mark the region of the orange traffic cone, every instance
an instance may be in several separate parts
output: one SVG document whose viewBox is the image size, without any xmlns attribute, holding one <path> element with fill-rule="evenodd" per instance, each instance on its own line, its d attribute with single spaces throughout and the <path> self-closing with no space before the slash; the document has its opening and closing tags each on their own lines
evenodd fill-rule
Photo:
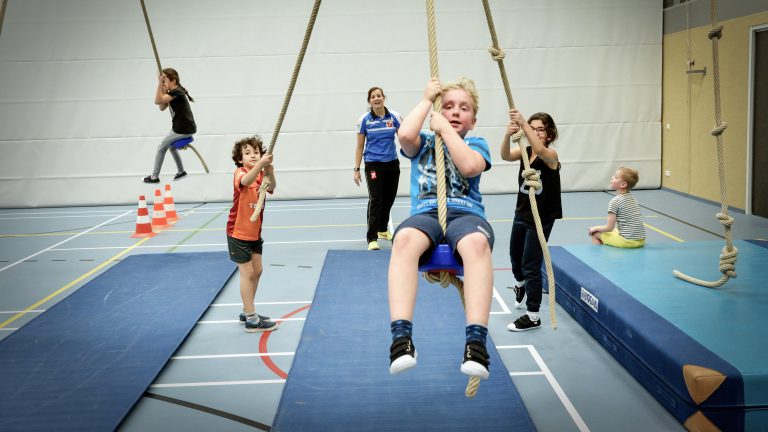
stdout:
<svg viewBox="0 0 768 432">
<path fill-rule="evenodd" d="M 165 212 L 163 200 L 160 189 L 156 189 L 154 198 L 153 207 L 153 212 L 151 224 L 154 229 L 160 229 L 168 227 L 169 225 Z"/>
<path fill-rule="evenodd" d="M 140 195 L 139 200 L 137 212 L 137 221 L 136 225 L 135 232 L 131 237 L 133 238 L 144 237 L 152 237 L 156 235 L 153 231 L 148 212 L 146 201 L 144 195 Z"/>
<path fill-rule="evenodd" d="M 168 222 L 172 224 L 180 219 L 175 210 L 175 206 L 171 190 L 170 184 L 165 184 L 164 204 L 164 208 Z"/>
</svg>

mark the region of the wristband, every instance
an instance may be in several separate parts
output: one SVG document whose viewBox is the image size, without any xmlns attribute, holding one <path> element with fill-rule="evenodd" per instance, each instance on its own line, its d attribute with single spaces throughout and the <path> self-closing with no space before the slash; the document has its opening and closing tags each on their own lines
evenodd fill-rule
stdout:
<svg viewBox="0 0 768 432">
<path fill-rule="evenodd" d="M 353 168 L 353 171 L 358 172 L 360 171 L 360 169 L 358 166 L 357 168 Z"/>
</svg>

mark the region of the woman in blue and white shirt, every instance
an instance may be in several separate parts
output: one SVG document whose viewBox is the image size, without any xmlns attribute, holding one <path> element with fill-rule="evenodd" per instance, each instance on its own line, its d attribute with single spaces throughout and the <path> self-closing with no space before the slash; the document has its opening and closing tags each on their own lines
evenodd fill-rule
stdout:
<svg viewBox="0 0 768 432">
<path fill-rule="evenodd" d="M 368 96 L 367 100 L 371 109 L 361 116 L 357 124 L 357 142 L 354 169 L 354 182 L 359 186 L 361 181 L 360 166 L 364 158 L 365 164 L 364 169 L 369 196 L 367 216 L 367 223 L 368 227 L 366 237 L 369 250 L 379 250 L 378 239 L 392 240 L 392 234 L 388 228 L 390 211 L 395 200 L 398 188 L 400 171 L 395 142 L 395 136 L 402 120 L 401 115 L 386 108 L 384 91 L 379 87 L 373 87 L 368 90 Z"/>
</svg>

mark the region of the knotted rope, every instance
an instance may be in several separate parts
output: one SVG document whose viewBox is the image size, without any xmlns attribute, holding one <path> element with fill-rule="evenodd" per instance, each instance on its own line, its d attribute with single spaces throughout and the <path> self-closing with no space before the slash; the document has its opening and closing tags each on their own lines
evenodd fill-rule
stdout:
<svg viewBox="0 0 768 432">
<path fill-rule="evenodd" d="M 556 289 L 555 280 L 551 259 L 539 214 L 536 199 L 536 192 L 542 188 L 538 172 L 530 167 L 530 161 L 521 138 L 525 135 L 522 129 L 512 136 L 512 141 L 518 144 L 524 166 L 522 176 L 525 180 L 525 184 L 528 188 L 528 194 L 538 237 L 543 254 L 547 275 L 550 318 L 552 327 L 556 330 L 557 324 L 555 302 Z M 488 0 L 483 0 L 483 4 L 493 45 L 489 49 L 493 60 L 497 62 L 510 109 L 515 108 L 503 60 L 505 56 L 504 52 L 499 46 L 495 28 Z"/>
<path fill-rule="evenodd" d="M 305 33 L 300 51 L 297 57 L 292 75 L 276 125 L 272 134 L 270 144 L 265 154 L 272 154 L 283 122 L 288 108 L 303 61 L 316 19 L 322 0 L 315 0 L 311 15 Z M 255 222 L 258 218 L 263 208 L 267 189 L 272 185 L 268 177 L 264 177 L 259 192 L 259 197 L 253 212 L 250 218 L 250 222 Z"/>
<path fill-rule="evenodd" d="M 712 44 L 712 48 L 714 87 L 715 127 L 711 130 L 710 134 L 716 137 L 720 195 L 721 201 L 721 211 L 715 215 L 719 222 L 724 226 L 726 245 L 721 251 L 719 263 L 719 270 L 723 275 L 716 281 L 706 281 L 689 276 L 677 270 L 672 270 L 675 276 L 685 281 L 709 288 L 715 288 L 723 285 L 731 278 L 737 277 L 735 265 L 737 259 L 738 249 L 733 246 L 733 237 L 731 229 L 734 219 L 728 215 L 728 203 L 727 205 L 724 148 L 722 135 L 727 127 L 727 123 L 721 120 L 720 78 L 719 71 L 719 40 L 722 36 L 723 26 L 717 24 L 717 0 L 711 0 L 711 20 L 712 28 L 707 35 Z"/>
<path fill-rule="evenodd" d="M 444 234 L 447 229 L 447 200 L 445 166 L 445 151 L 441 135 L 435 134 L 435 156 L 437 183 L 438 220 Z M 435 21 L 434 0 L 426 0 L 430 68 L 431 76 L 439 79 L 439 75 L 436 40 L 436 28 Z M 447 287 L 450 283 L 457 287 L 463 306 L 466 308 L 463 287 L 463 281 L 449 272 L 442 271 L 431 273 L 424 273 L 424 278 L 431 282 L 439 282 L 442 287 Z M 465 393 L 467 397 L 473 398 L 479 389 L 480 377 L 470 377 L 467 386 Z M 434 111 L 441 112 L 441 99 L 439 95 L 435 100 L 433 106 Z"/>
</svg>

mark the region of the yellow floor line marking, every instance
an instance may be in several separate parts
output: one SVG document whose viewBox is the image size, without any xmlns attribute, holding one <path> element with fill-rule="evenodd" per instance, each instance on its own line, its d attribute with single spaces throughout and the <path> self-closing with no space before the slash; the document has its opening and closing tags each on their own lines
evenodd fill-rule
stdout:
<svg viewBox="0 0 768 432">
<path fill-rule="evenodd" d="M 676 241 L 681 242 L 685 242 L 684 240 L 680 238 L 670 234 L 653 226 L 648 224 L 644 224 L 644 226 L 650 229 L 670 238 Z"/>
<path fill-rule="evenodd" d="M 133 245 L 128 247 L 122 251 L 105 261 L 93 269 L 84 274 L 52 293 L 8 319 L 0 324 L 0 329 L 5 327 L 48 301 L 95 273 L 104 267 L 142 244 L 152 237 L 145 237 Z"/>
</svg>

